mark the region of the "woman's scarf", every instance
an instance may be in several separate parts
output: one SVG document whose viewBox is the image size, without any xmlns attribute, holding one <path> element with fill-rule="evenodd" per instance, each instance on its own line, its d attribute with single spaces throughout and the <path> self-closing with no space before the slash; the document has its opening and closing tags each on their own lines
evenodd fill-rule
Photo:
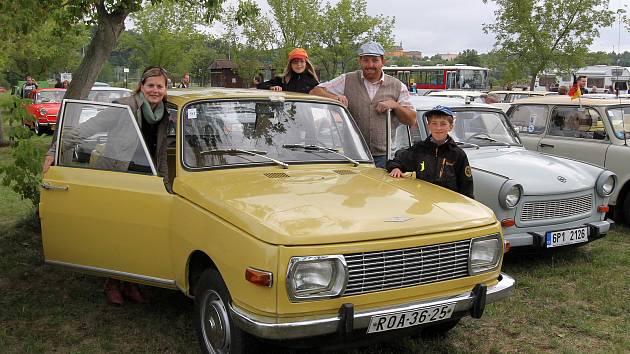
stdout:
<svg viewBox="0 0 630 354">
<path fill-rule="evenodd" d="M 152 110 L 150 105 L 144 96 L 142 92 L 139 92 L 138 95 L 142 101 L 141 108 L 144 120 L 145 120 L 150 124 L 155 124 L 161 121 L 163 117 L 164 113 L 164 104 L 161 100 L 157 106 L 156 106 L 155 110 Z"/>
</svg>

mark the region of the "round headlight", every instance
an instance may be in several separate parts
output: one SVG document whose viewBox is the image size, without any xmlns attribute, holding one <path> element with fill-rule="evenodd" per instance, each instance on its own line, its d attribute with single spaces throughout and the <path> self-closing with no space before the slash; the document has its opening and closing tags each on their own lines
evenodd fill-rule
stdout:
<svg viewBox="0 0 630 354">
<path fill-rule="evenodd" d="M 499 190 L 499 202 L 502 207 L 507 209 L 511 209 L 516 207 L 520 200 L 522 195 L 522 186 L 514 181 L 512 180 L 507 180 Z"/>
<path fill-rule="evenodd" d="M 615 189 L 617 180 L 616 176 L 613 172 L 609 171 L 605 171 L 600 174 L 597 180 L 596 185 L 596 190 L 599 195 L 603 197 L 607 197 L 611 195 Z"/>
<path fill-rule="evenodd" d="M 44 108 L 40 108 L 39 113 L 41 114 L 39 115 L 45 116 L 47 114 L 47 110 Z"/>
</svg>

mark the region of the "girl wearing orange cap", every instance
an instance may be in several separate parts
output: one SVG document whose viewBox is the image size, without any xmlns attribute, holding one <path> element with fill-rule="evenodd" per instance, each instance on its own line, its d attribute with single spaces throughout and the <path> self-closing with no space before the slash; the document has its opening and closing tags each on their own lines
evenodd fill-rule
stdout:
<svg viewBox="0 0 630 354">
<path fill-rule="evenodd" d="M 288 63 L 282 75 L 268 81 L 260 83 L 256 87 L 259 89 L 268 89 L 276 91 L 286 91 L 304 93 L 308 93 L 319 84 L 318 79 L 312 64 L 308 59 L 308 54 L 303 48 L 294 48 L 288 55 Z"/>
</svg>

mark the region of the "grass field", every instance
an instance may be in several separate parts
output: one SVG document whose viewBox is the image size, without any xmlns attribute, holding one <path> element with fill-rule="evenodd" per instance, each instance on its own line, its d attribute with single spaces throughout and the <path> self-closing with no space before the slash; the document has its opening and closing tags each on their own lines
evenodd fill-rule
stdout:
<svg viewBox="0 0 630 354">
<path fill-rule="evenodd" d="M 343 352 L 357 354 L 434 353 L 628 353 L 630 348 L 630 228 L 618 227 L 606 237 L 582 247 L 537 255 L 508 254 L 503 270 L 517 279 L 515 295 L 505 301 L 488 306 L 482 320 L 466 318 L 445 338 L 426 341 L 416 338 L 400 338 L 384 343 Z M 108 305 L 102 292 L 102 279 L 74 273 L 44 265 L 39 226 L 31 204 L 22 200 L 7 188 L 0 188 L 0 353 L 42 353 L 46 352 L 97 353 L 103 352 L 152 353 L 194 353 L 199 351 L 192 324 L 192 301 L 177 292 L 154 288 L 144 288 L 151 301 L 149 305 L 128 305 L 117 307 Z M 0 148 L 0 164 L 12 163 L 7 148 Z M 49 138 L 38 138 L 43 149 Z"/>
</svg>

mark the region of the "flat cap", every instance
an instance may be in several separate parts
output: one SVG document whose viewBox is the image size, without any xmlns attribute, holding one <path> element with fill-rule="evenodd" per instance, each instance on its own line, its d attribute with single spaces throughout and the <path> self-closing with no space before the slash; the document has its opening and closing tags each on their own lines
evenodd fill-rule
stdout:
<svg viewBox="0 0 630 354">
<path fill-rule="evenodd" d="M 371 41 L 361 45 L 361 46 L 358 50 L 358 55 L 361 56 L 384 56 L 384 50 L 381 44 L 378 43 L 373 41 Z"/>
</svg>

